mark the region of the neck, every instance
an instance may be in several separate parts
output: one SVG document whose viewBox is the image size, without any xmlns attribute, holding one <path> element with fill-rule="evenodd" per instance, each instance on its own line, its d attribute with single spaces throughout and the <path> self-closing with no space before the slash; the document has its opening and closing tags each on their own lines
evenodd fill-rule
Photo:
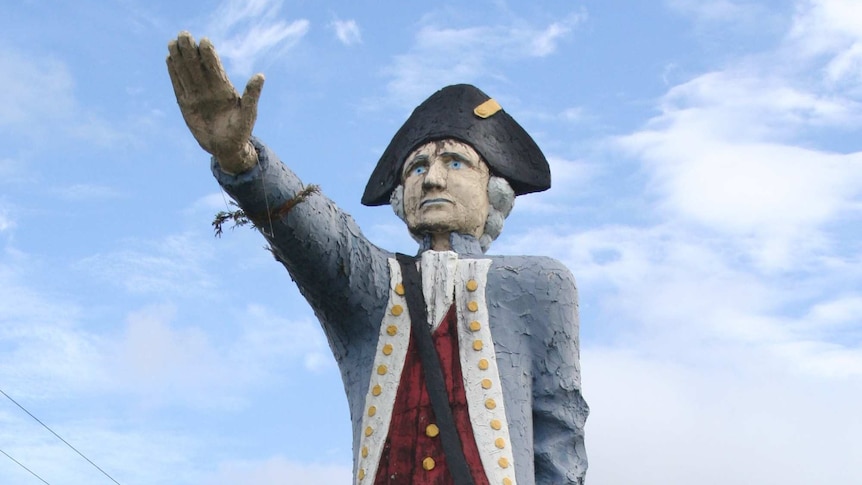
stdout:
<svg viewBox="0 0 862 485">
<path fill-rule="evenodd" d="M 419 253 L 427 250 L 442 251 L 453 251 L 462 255 L 482 255 L 483 252 L 478 241 L 474 236 L 455 233 L 446 233 L 443 244 L 439 242 L 439 237 L 431 234 L 426 234 L 421 238 L 420 243 Z M 436 236 L 438 241 L 434 242 Z"/>
<path fill-rule="evenodd" d="M 451 250 L 450 237 L 450 233 L 446 232 L 447 233 L 436 233 L 431 235 L 431 249 L 437 251 L 446 251 Z"/>
</svg>

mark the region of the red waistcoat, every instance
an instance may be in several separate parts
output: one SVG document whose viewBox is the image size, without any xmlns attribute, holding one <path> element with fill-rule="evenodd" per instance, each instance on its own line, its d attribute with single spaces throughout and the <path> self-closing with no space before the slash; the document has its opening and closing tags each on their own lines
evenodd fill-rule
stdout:
<svg viewBox="0 0 862 485">
<path fill-rule="evenodd" d="M 390 426 L 378 467 L 374 485 L 454 485 L 447 466 L 439 434 L 425 382 L 422 363 L 413 339 L 411 339 L 394 404 Z M 481 463 L 469 416 L 459 356 L 456 314 L 454 304 L 432 336 L 440 361 L 452 411 L 467 462 L 476 485 L 489 485 Z"/>
</svg>

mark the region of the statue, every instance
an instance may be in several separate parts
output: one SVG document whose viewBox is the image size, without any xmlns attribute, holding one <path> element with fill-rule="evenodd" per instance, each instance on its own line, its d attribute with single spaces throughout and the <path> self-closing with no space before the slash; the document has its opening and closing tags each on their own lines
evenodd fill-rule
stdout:
<svg viewBox="0 0 862 485">
<path fill-rule="evenodd" d="M 547 257 L 485 256 L 488 246 L 499 233 L 517 195 L 546 190 L 550 185 L 549 165 L 535 142 L 495 101 L 471 85 L 446 86 L 421 104 L 396 134 L 370 177 L 361 202 L 370 207 L 390 203 L 420 246 L 418 257 L 397 256 L 371 244 L 350 217 L 323 195 L 307 188 L 262 142 L 251 136 L 264 77 L 255 74 L 240 97 L 229 81 L 212 44 L 205 38 L 198 45 L 186 31 L 169 43 L 168 69 L 183 117 L 200 146 L 212 155 L 212 170 L 217 180 L 256 224 L 319 318 L 341 372 L 353 423 L 354 484 L 474 484 L 478 485 L 583 484 L 587 463 L 582 432 L 589 409 L 581 396 L 576 290 L 573 277 L 564 265 Z"/>
</svg>

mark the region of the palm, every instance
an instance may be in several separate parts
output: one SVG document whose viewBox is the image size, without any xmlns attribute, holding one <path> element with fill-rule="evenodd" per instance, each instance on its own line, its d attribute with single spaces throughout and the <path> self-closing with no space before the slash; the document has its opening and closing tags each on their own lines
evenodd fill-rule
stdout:
<svg viewBox="0 0 862 485">
<path fill-rule="evenodd" d="M 202 39 L 198 47 L 189 33 L 181 32 L 177 39 L 169 43 L 168 69 L 178 103 L 185 121 L 195 138 L 203 149 L 215 156 L 223 164 L 232 164 L 241 157 L 250 137 L 257 116 L 257 104 L 264 80 L 261 74 L 253 75 L 241 97 L 229 80 L 211 43 L 206 39 Z"/>
</svg>

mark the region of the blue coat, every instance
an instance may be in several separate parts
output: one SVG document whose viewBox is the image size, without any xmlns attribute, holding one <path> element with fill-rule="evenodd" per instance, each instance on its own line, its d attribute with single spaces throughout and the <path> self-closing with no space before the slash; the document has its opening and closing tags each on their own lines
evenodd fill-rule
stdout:
<svg viewBox="0 0 862 485">
<path fill-rule="evenodd" d="M 516 484 L 582 484 L 587 466 L 584 444 L 584 425 L 589 410 L 581 394 L 576 286 L 569 270 L 556 260 L 544 257 L 514 256 L 485 256 L 473 236 L 453 235 L 451 245 L 460 260 L 489 260 L 484 296 L 502 392 Z M 300 180 L 265 147 L 253 138 L 259 154 L 259 164 L 249 171 L 234 177 L 221 171 L 213 160 L 213 172 L 221 185 L 250 216 L 263 215 L 260 227 L 276 258 L 283 263 L 320 320 L 342 375 L 353 424 L 354 474 L 361 468 L 359 454 L 363 433 L 363 418 L 383 322 L 390 304 L 392 285 L 389 260 L 395 255 L 368 242 L 353 219 L 322 194 L 312 194 L 279 218 L 267 219 L 266 212 L 280 207 L 304 188 Z"/>
</svg>

